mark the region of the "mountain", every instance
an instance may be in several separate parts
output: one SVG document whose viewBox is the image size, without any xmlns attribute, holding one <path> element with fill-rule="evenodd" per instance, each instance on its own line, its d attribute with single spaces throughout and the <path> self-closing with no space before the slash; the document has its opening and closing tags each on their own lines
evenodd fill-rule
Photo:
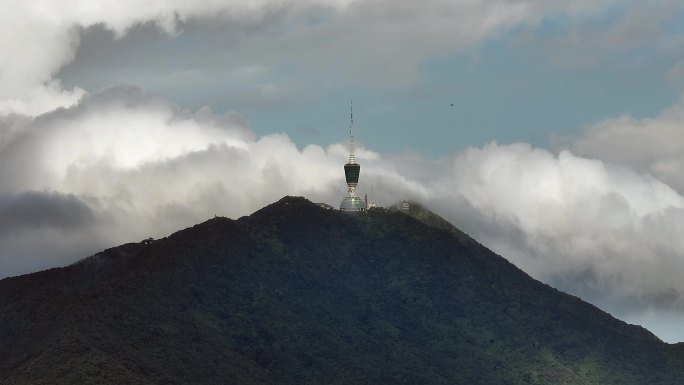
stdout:
<svg viewBox="0 0 684 385">
<path fill-rule="evenodd" d="M 287 197 L 239 220 L 218 217 L 160 239 L 111 248 L 72 265 L 0 281 L 0 384 L 559 384 L 680 384 L 684 368 L 684 346 L 666 344 L 641 327 L 627 324 L 577 298 L 540 283 L 427 210 L 418 206 L 406 213 L 378 208 L 356 215 L 325 209 L 302 198 Z"/>
</svg>

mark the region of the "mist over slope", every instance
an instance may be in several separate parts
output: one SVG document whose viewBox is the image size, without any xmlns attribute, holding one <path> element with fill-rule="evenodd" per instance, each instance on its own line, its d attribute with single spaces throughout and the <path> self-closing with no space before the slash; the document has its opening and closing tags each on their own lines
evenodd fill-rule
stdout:
<svg viewBox="0 0 684 385">
<path fill-rule="evenodd" d="M 684 369 L 684 352 L 679 346 L 666 344 L 641 327 L 626 324 L 591 305 L 537 281 L 470 238 L 421 210 L 422 216 L 376 209 L 355 216 L 324 209 L 302 198 L 287 197 L 237 221 L 218 217 L 158 240 L 114 247 L 69 266 L 0 281 L 0 383 L 13 384 L 127 383 L 134 384 L 391 384 L 399 383 L 430 384 L 675 384 Z"/>
</svg>

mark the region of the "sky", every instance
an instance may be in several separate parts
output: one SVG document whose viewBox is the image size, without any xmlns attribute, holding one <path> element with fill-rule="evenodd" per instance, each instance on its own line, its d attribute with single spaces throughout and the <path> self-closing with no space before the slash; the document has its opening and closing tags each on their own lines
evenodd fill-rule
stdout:
<svg viewBox="0 0 684 385">
<path fill-rule="evenodd" d="M 346 192 L 343 171 L 351 100 L 361 173 L 358 190 L 383 207 L 407 198 L 421 202 L 535 278 L 581 298 L 627 322 L 642 325 L 667 342 L 684 341 L 684 156 L 684 5 L 680 1 L 582 0 L 317 0 L 192 1 L 0 0 L 0 278 L 69 264 L 110 246 L 164 236 L 217 215 L 239 218 L 289 194 L 337 206 Z"/>
</svg>

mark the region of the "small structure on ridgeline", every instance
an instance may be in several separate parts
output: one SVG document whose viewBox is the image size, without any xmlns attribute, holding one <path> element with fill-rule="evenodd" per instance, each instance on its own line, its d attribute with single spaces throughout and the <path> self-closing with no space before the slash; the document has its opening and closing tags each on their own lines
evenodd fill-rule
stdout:
<svg viewBox="0 0 684 385">
<path fill-rule="evenodd" d="M 327 210 L 333 210 L 334 208 L 334 207 L 328 204 L 324 203 L 317 203 L 318 206 Z"/>
</svg>

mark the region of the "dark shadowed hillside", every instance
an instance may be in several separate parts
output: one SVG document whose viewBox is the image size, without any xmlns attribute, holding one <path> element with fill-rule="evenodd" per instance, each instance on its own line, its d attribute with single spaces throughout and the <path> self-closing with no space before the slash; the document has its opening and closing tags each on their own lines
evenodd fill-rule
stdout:
<svg viewBox="0 0 684 385">
<path fill-rule="evenodd" d="M 322 208 L 302 198 L 287 197 L 249 216 L 235 220 L 216 218 L 150 243 L 129 244 L 103 251 L 74 265 L 0 281 L 0 384 L 580 384 L 680 384 L 684 368 L 683 348 L 663 343 L 645 329 L 621 322 L 591 305 L 534 280 L 514 266 L 450 226 L 433 226 L 436 222 L 380 209 L 354 216 Z"/>
</svg>

